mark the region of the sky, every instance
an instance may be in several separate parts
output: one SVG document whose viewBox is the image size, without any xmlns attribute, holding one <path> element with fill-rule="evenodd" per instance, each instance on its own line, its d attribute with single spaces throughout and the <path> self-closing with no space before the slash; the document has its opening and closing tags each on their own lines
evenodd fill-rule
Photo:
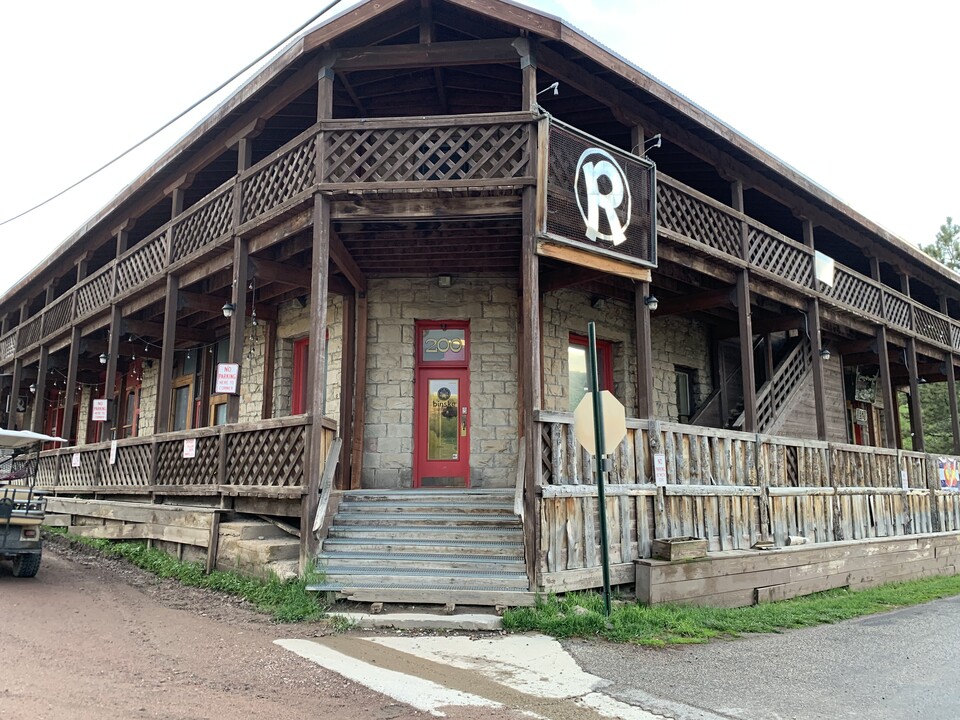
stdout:
<svg viewBox="0 0 960 720">
<path fill-rule="evenodd" d="M 763 0 L 523 0 L 525 4 L 560 17 L 656 77 L 891 232 L 913 244 L 930 243 L 947 216 L 960 217 L 960 98 L 957 91 L 960 62 L 954 39 L 960 23 L 960 3 L 920 0 L 907 4 L 885 0 L 809 0 L 789 3 Z M 223 0 L 167 0 L 162 4 L 113 0 L 49 0 L 45 3 L 6 3 L 0 13 L 0 65 L 3 69 L 3 110 L 0 117 L 0 223 L 69 186 L 167 122 L 321 10 L 330 0 L 280 0 L 253 14 L 242 4 Z M 0 294 L 16 283 L 227 96 L 226 90 L 109 170 L 24 218 L 0 226 Z M 358 3 L 343 0 L 334 13 Z"/>
</svg>

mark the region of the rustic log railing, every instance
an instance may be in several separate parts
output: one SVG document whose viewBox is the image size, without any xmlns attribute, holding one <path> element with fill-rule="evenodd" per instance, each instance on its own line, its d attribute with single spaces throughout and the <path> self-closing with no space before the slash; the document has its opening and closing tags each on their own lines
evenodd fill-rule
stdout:
<svg viewBox="0 0 960 720">
<path fill-rule="evenodd" d="M 247 424 L 228 425 L 118 440 L 115 461 L 110 463 L 110 442 L 46 451 L 41 454 L 37 474 L 37 486 L 55 493 L 84 495 L 145 494 L 197 496 L 212 495 L 299 499 L 307 489 L 307 443 L 311 422 L 310 416 L 299 415 Z M 336 425 L 328 419 L 322 419 L 323 448 L 330 445 Z M 184 457 L 185 442 L 195 443 L 194 457 Z"/>
<path fill-rule="evenodd" d="M 690 535 L 707 539 L 710 551 L 750 548 L 761 539 L 783 546 L 789 537 L 803 536 L 810 543 L 960 530 L 960 492 L 939 489 L 937 455 L 785 438 L 628 418 L 628 437 L 615 449 L 606 494 L 613 582 L 633 582 L 633 560 L 650 556 L 653 538 Z M 540 502 L 539 585 L 557 591 L 597 586 L 600 580 L 598 499 L 590 470 L 591 459 L 573 440 L 571 413 L 539 413 L 542 456 Z M 660 488 L 654 483 L 654 453 L 664 453 L 668 483 Z"/>
</svg>

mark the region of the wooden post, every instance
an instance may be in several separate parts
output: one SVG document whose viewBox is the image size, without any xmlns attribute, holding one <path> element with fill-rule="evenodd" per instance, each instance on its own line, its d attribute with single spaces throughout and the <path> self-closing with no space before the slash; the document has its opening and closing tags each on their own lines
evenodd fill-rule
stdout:
<svg viewBox="0 0 960 720">
<path fill-rule="evenodd" d="M 887 448 L 896 449 L 900 447 L 899 435 L 897 431 L 897 425 L 898 411 L 891 381 L 886 329 L 886 325 L 878 325 L 876 331 L 876 338 L 879 372 L 879 381 L 881 386 L 882 398 L 885 413 L 884 434 L 884 443 Z"/>
<path fill-rule="evenodd" d="M 918 369 L 916 353 L 916 343 L 914 338 L 909 337 L 906 346 L 909 383 L 910 389 L 910 413 L 911 431 L 914 451 L 924 452 L 924 445 L 922 415 L 922 408 L 920 399 Z"/>
<path fill-rule="evenodd" d="M 827 441 L 825 384 L 824 377 L 824 361 L 820 354 L 822 349 L 819 304 L 818 299 L 814 298 L 808 301 L 808 318 L 812 357 L 812 371 L 814 383 L 815 414 L 818 440 Z M 837 357 L 838 363 L 841 358 Z"/>
<path fill-rule="evenodd" d="M 60 435 L 69 441 L 74 429 L 73 425 L 74 419 L 73 407 L 76 403 L 76 389 L 81 336 L 81 330 L 79 326 L 73 326 L 71 331 L 70 348 L 67 371 L 65 405 L 63 426 L 60 430 Z"/>
<path fill-rule="evenodd" d="M 756 432 L 756 385 L 753 350 L 751 299 L 749 283 L 749 271 L 745 268 L 736 273 L 736 300 L 738 309 L 741 367 L 744 407 L 744 424 L 742 430 L 746 432 Z M 731 181 L 732 207 L 739 212 L 744 212 L 742 180 Z M 740 222 L 741 240 L 741 253 L 744 260 L 749 259 L 748 237 L 746 223 Z"/>
<path fill-rule="evenodd" d="M 44 429 L 44 420 L 46 397 L 46 380 L 48 369 L 48 347 L 45 345 L 41 345 L 39 350 L 38 369 L 38 373 L 35 385 L 33 416 L 32 430 L 37 433 L 42 433 Z"/>
<path fill-rule="evenodd" d="M 341 342 L 340 412 L 339 425 L 342 442 L 337 483 L 337 489 L 349 489 L 351 480 L 350 463 L 352 452 L 353 410 L 358 401 L 355 395 L 355 374 L 363 371 L 356 368 L 355 356 L 356 344 L 356 292 L 342 297 L 343 307 Z"/>
<path fill-rule="evenodd" d="M 15 357 L 13 368 L 8 413 L 7 429 L 13 430 L 17 430 L 16 423 L 17 405 L 19 397 L 21 377 L 22 375 L 22 359 Z"/>
<path fill-rule="evenodd" d="M 656 414 L 655 392 L 654 390 L 650 310 L 645 301 L 650 294 L 650 283 L 640 282 L 634 284 L 634 298 L 636 327 L 637 377 L 637 409 L 639 418 L 654 418 Z"/>
<path fill-rule="evenodd" d="M 356 341 L 355 404 L 353 422 L 353 433 L 351 459 L 351 470 L 350 489 L 359 489 L 361 485 L 361 473 L 362 469 L 366 396 L 367 333 L 367 299 L 365 293 L 357 293 L 356 310 Z"/>
<path fill-rule="evenodd" d="M 524 447 L 524 540 L 527 571 L 532 590 L 540 585 L 538 554 L 539 523 L 536 490 L 541 481 L 541 447 L 535 417 L 541 406 L 541 366 L 539 260 L 536 251 L 536 240 L 539 193 L 544 192 L 544 188 L 526 186 L 522 194 L 521 287 L 522 294 L 521 335 L 522 348 L 520 370 L 522 391 L 520 418 Z M 521 57 L 522 83 L 522 109 L 533 111 L 536 104 L 536 61 L 529 48 Z M 538 141 L 538 133 L 536 127 L 531 127 L 528 148 L 531 164 L 530 175 L 537 176 L 537 162 L 542 146 Z"/>
<path fill-rule="evenodd" d="M 310 413 L 313 419 L 310 433 L 311 437 L 310 468 L 307 478 L 307 493 L 303 505 L 304 515 L 301 519 L 301 527 L 307 530 L 300 535 L 303 541 L 301 547 L 308 560 L 315 555 L 318 545 L 317 539 L 311 529 L 319 502 L 320 477 L 326 457 L 322 451 L 324 430 L 321 422 L 324 414 L 325 383 L 323 358 L 326 351 L 327 302 L 329 275 L 328 269 L 331 227 L 330 202 L 327 196 L 319 193 L 314 196 L 313 221 L 312 278 L 310 299 L 312 307 L 309 335 L 309 345 L 314 361 L 309 365 L 308 393 Z"/>
<path fill-rule="evenodd" d="M 248 243 L 245 238 L 235 237 L 233 252 L 233 281 L 231 302 L 234 306 L 234 311 L 229 324 L 230 330 L 228 355 L 230 363 L 242 364 L 243 351 L 246 322 L 246 301 L 248 281 L 249 262 Z M 240 397 L 239 393 L 231 395 L 228 400 L 227 415 L 227 423 L 237 423 L 239 419 Z"/>
<path fill-rule="evenodd" d="M 114 394 L 116 387 L 116 376 L 118 367 L 119 351 L 119 344 L 121 332 L 122 315 L 120 306 L 115 303 L 111 306 L 111 311 L 107 352 L 107 359 L 104 386 L 104 395 L 107 400 L 108 414 L 108 426 L 116 431 L 118 415 Z M 105 438 L 101 436 L 101 441 L 113 439 L 113 435 Z"/>
<path fill-rule="evenodd" d="M 268 320 L 264 323 L 264 357 L 263 380 L 263 395 L 261 411 L 261 419 L 268 419 L 272 417 L 273 409 L 274 382 L 276 350 L 277 324 L 276 320 Z"/>
<path fill-rule="evenodd" d="M 958 415 L 958 407 L 956 389 L 956 376 L 954 362 L 954 354 L 952 351 L 947 353 L 945 360 L 946 366 L 946 375 L 951 416 L 952 440 L 952 450 L 954 454 L 960 454 L 960 415 Z M 943 315 L 949 317 L 949 312 L 947 296 L 943 294 L 938 295 L 940 311 Z M 952 337 L 948 337 L 945 343 L 953 347 Z"/>
<path fill-rule="evenodd" d="M 156 406 L 157 410 L 155 421 L 155 433 L 159 434 L 168 431 L 170 424 L 170 411 L 176 330 L 177 314 L 179 294 L 179 278 L 171 273 L 167 275 L 164 314 L 164 321 Z"/>
</svg>

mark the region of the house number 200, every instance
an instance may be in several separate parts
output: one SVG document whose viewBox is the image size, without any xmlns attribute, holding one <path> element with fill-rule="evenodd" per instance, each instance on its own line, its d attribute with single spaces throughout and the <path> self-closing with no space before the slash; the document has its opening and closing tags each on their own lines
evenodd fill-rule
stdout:
<svg viewBox="0 0 960 720">
<path fill-rule="evenodd" d="M 458 353 L 462 351 L 464 346 L 464 340 L 460 338 L 425 338 L 425 352 L 430 353 L 442 353 L 451 352 Z"/>
</svg>

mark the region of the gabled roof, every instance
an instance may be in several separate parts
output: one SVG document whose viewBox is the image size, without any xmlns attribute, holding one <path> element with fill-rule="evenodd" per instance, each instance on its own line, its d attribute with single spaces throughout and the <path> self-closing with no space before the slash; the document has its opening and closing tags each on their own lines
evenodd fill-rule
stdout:
<svg viewBox="0 0 960 720">
<path fill-rule="evenodd" d="M 945 277 L 948 282 L 960 282 L 959 276 L 842 202 L 809 178 L 741 134 L 715 116 L 562 19 L 507 0 L 434 0 L 434 7 L 451 12 L 472 14 L 492 26 L 516 28 L 517 33 L 542 43 L 545 56 L 569 71 L 563 81 L 587 94 L 596 82 L 616 95 L 604 99 L 619 106 L 612 111 L 640 117 L 656 114 L 668 130 L 685 136 L 689 142 L 700 143 L 720 163 L 727 162 L 750 171 L 796 195 L 798 212 L 805 206 L 816 207 L 858 230 L 890 244 L 893 250 Z M 5 300 L 19 293 L 53 265 L 59 256 L 76 248 L 87 233 L 122 220 L 122 207 L 141 191 L 165 187 L 176 175 L 176 168 L 192 156 L 203 152 L 215 134 L 229 136 L 229 130 L 250 103 L 345 38 L 360 33 L 364 27 L 408 11 L 419 11 L 419 4 L 406 0 L 367 0 L 295 38 L 238 90 L 219 105 L 127 187 L 55 249 L 51 255 L 5 294 Z"/>
</svg>

